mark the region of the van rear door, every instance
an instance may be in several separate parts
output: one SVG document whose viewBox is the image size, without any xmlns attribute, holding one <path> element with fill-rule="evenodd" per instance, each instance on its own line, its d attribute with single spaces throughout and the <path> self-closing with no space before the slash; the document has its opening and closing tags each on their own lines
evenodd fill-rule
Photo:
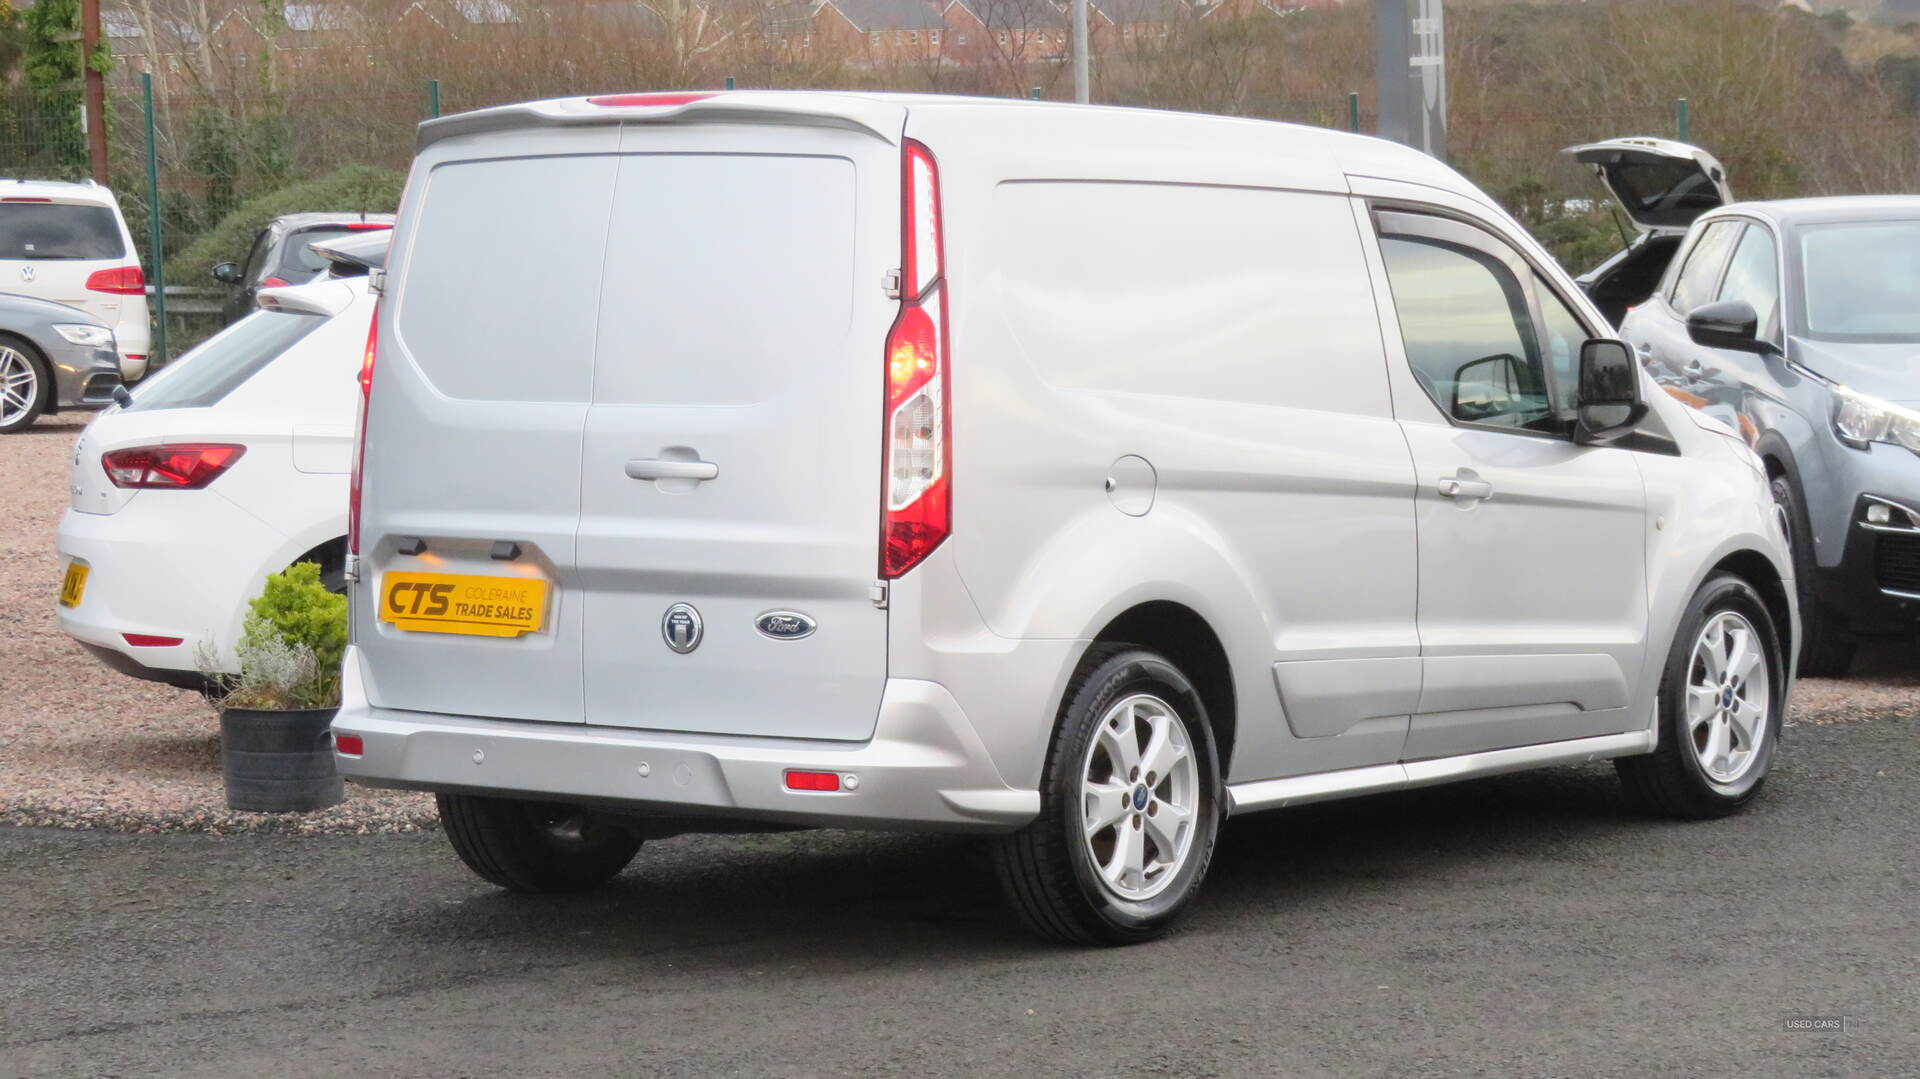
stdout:
<svg viewBox="0 0 1920 1079">
<path fill-rule="evenodd" d="M 886 296 L 881 277 L 900 263 L 899 149 L 872 135 L 821 126 L 629 125 L 614 182 L 594 379 L 581 460 L 578 583 L 585 597 L 585 710 L 588 723 L 663 730 L 828 739 L 865 739 L 873 729 L 886 672 L 886 612 L 876 605 L 884 345 L 898 302 Z"/>
<path fill-rule="evenodd" d="M 825 115 L 833 97 L 744 94 L 717 107 L 601 108 L 582 102 L 541 103 L 457 118 L 421 152 L 396 238 L 369 415 L 362 523 L 363 612 L 354 614 L 371 701 L 378 707 L 691 732 L 856 740 L 871 736 L 886 675 L 886 612 L 876 605 L 885 337 L 900 305 L 882 285 L 901 257 L 901 108 L 847 98 L 850 115 Z M 404 573 L 496 578 L 543 585 L 538 628 L 499 636 L 431 629 L 373 612 Z"/>
<path fill-rule="evenodd" d="M 522 129 L 442 142 L 416 162 L 379 312 L 380 344 L 367 408 L 360 533 L 361 584 L 355 594 L 354 639 L 361 647 L 370 700 L 375 706 L 511 719 L 583 722 L 581 663 L 584 606 L 574 576 L 582 433 L 592 388 L 607 214 L 617 170 L 618 128 Z M 531 587 L 542 593 L 530 633 L 522 623 L 490 636 L 484 622 L 425 621 L 439 606 L 432 589 L 459 579 L 474 604 L 495 602 L 479 589 L 489 577 L 516 607 Z"/>
</svg>

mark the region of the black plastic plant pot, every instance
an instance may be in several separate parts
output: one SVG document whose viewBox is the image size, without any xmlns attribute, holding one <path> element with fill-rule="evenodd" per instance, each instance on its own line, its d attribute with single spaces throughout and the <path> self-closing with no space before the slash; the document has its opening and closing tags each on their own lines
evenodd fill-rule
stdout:
<svg viewBox="0 0 1920 1079">
<path fill-rule="evenodd" d="M 344 800 L 344 784 L 335 769 L 333 747 L 329 727 L 337 708 L 292 710 L 224 709 L 220 714 L 223 772 L 227 805 L 230 809 L 257 812 L 309 812 L 328 808 Z"/>
</svg>

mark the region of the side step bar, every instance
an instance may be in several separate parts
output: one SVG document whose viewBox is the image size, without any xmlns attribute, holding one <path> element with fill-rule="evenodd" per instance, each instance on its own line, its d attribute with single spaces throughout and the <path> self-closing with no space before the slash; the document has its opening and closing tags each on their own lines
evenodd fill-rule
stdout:
<svg viewBox="0 0 1920 1079">
<path fill-rule="evenodd" d="M 1474 753 L 1450 757 L 1350 769 L 1228 785 L 1228 814 L 1292 806 L 1356 795 L 1386 792 L 1560 764 L 1584 763 L 1650 752 L 1656 747 L 1655 732 L 1648 730 Z"/>
</svg>

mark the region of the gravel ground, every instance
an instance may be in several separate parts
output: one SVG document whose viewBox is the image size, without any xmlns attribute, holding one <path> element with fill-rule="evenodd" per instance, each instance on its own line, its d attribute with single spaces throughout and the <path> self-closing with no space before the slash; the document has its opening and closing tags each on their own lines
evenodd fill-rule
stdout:
<svg viewBox="0 0 1920 1079">
<path fill-rule="evenodd" d="M 0 617 L 0 822 L 127 831 L 341 833 L 408 831 L 435 826 L 430 798 L 350 787 L 345 804 L 312 815 L 264 815 L 228 811 L 221 793 L 216 717 L 199 696 L 110 672 L 59 631 L 55 615 L 60 566 L 53 547 L 54 531 L 66 506 L 69 456 L 84 419 L 63 417 L 0 440 Z M 1912 645 L 1870 651 L 1849 681 L 1804 679 L 1799 685 L 1789 723 L 1829 724 L 1914 712 L 1920 708 L 1920 673 Z"/>
<path fill-rule="evenodd" d="M 55 614 L 61 566 L 54 550 L 54 533 L 68 501 L 67 482 L 72 446 L 84 424 L 84 415 L 43 419 L 25 433 L 0 438 L 0 570 L 0 822 L 135 831 L 338 833 L 417 830 L 435 823 L 430 797 L 349 787 L 345 804 L 307 816 L 242 813 L 227 810 L 222 794 L 216 713 L 199 695 L 111 672 L 59 630 Z"/>
</svg>

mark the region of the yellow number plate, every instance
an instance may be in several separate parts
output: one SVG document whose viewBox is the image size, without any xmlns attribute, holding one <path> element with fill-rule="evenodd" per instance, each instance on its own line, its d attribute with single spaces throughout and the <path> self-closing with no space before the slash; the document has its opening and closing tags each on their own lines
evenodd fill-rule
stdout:
<svg viewBox="0 0 1920 1079">
<path fill-rule="evenodd" d="M 70 608 L 77 606 L 82 600 L 89 573 L 89 566 L 76 562 L 70 562 L 65 572 L 59 598 L 60 606 Z"/>
<path fill-rule="evenodd" d="M 490 576 L 395 572 L 383 575 L 379 617 L 403 630 L 503 637 L 515 637 L 539 630 L 543 626 L 548 586 L 545 580 Z"/>
</svg>

